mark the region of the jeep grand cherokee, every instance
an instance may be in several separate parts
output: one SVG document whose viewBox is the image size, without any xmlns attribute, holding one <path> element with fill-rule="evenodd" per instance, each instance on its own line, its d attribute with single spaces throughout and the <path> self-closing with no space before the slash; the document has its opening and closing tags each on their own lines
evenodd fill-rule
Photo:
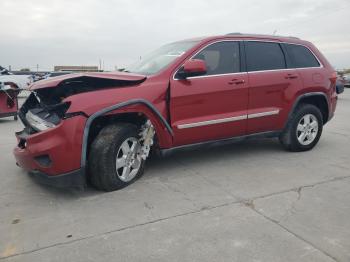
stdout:
<svg viewBox="0 0 350 262">
<path fill-rule="evenodd" d="M 332 117 L 336 107 L 337 97 L 335 89 L 336 73 L 324 56 L 309 42 L 291 37 L 237 34 L 184 40 L 163 46 L 123 72 L 71 74 L 34 83 L 30 88 L 32 92 L 19 111 L 19 115 L 25 127 L 23 131 L 16 133 L 18 144 L 14 151 L 17 164 L 44 183 L 60 186 L 85 186 L 87 179 L 98 189 L 110 191 L 125 187 L 141 176 L 151 149 L 165 154 L 178 149 L 232 141 L 254 137 L 277 137 L 286 149 L 292 151 L 304 151 L 312 149 L 320 139 L 323 127 Z"/>
</svg>

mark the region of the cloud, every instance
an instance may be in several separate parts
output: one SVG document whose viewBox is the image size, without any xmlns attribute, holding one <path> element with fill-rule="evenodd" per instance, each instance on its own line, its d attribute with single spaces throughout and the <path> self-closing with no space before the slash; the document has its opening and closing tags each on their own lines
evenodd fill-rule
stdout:
<svg viewBox="0 0 350 262">
<path fill-rule="evenodd" d="M 349 48 L 350 42 L 350 34 L 346 33 L 350 25 L 347 15 L 349 4 L 348 0 L 264 0 L 249 0 L 243 1 L 221 0 L 212 1 L 198 0 L 187 1 L 183 0 L 172 1 L 158 0 L 149 1 L 139 0 L 86 0 L 82 1 L 55 0 L 51 1 L 43 0 L 0 0 L 0 15 L 2 22 L 0 26 L 1 37 L 0 46 L 0 64 L 4 66 L 12 65 L 13 68 L 30 67 L 35 68 L 38 63 L 40 68 L 52 70 L 54 65 L 62 64 L 81 65 L 86 64 L 97 65 L 100 58 L 104 61 L 106 69 L 113 69 L 115 65 L 123 66 L 164 43 L 197 36 L 224 34 L 230 32 L 271 33 L 277 30 L 277 34 L 294 35 L 312 41 L 326 54 L 338 54 L 329 56 L 330 62 L 338 67 L 350 66 Z"/>
</svg>

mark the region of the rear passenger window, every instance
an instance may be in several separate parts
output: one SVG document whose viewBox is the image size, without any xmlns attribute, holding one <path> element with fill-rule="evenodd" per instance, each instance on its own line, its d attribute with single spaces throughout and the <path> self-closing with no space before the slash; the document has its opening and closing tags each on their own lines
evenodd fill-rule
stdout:
<svg viewBox="0 0 350 262">
<path fill-rule="evenodd" d="M 247 41 L 245 47 L 246 45 L 246 51 L 247 67 L 248 71 L 258 71 L 267 70 L 282 69 L 286 68 L 286 64 L 283 52 L 279 44 L 277 43 L 261 42 Z"/>
<path fill-rule="evenodd" d="M 239 42 L 223 41 L 225 42 L 221 42 L 215 43 L 207 47 L 197 54 L 193 59 L 200 59 L 206 61 L 207 71 L 207 75 L 211 75 L 233 73 L 240 71 Z"/>
<path fill-rule="evenodd" d="M 290 67 L 295 68 L 296 68 L 319 67 L 320 65 L 316 58 L 315 57 L 309 49 L 303 46 L 299 45 L 289 44 L 285 44 L 286 49 L 291 63 Z"/>
</svg>

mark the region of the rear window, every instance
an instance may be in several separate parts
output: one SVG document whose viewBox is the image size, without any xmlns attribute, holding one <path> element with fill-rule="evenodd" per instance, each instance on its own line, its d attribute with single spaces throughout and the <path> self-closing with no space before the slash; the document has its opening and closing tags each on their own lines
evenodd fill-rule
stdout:
<svg viewBox="0 0 350 262">
<path fill-rule="evenodd" d="M 297 68 L 298 68 L 319 67 L 320 65 L 316 58 L 315 57 L 309 49 L 303 46 L 299 45 L 289 44 L 285 44 L 286 49 L 289 57 L 290 59 L 290 66 L 288 67 Z"/>
<path fill-rule="evenodd" d="M 286 64 L 284 55 L 282 50 L 279 44 L 277 43 L 264 42 L 260 42 L 248 41 L 245 46 L 246 46 L 246 51 L 247 67 L 248 71 L 256 71 L 269 70 L 282 69 L 286 68 Z"/>
</svg>

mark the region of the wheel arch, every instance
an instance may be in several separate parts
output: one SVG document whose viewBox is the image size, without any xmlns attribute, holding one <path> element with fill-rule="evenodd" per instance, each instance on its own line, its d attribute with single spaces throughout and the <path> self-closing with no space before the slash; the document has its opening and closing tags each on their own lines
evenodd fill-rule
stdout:
<svg viewBox="0 0 350 262">
<path fill-rule="evenodd" d="M 294 111 L 296 110 L 299 105 L 303 103 L 307 104 L 311 104 L 314 105 L 319 108 L 322 114 L 323 118 L 323 124 L 327 123 L 329 118 L 329 101 L 326 94 L 322 92 L 313 92 L 309 93 L 306 93 L 299 96 L 298 96 L 293 105 L 289 113 L 287 124 L 289 120 Z"/>
<path fill-rule="evenodd" d="M 103 127 L 111 123 L 120 122 L 140 123 L 141 120 L 149 119 L 152 123 L 154 125 L 156 134 L 161 143 L 166 144 L 173 139 L 173 131 L 169 124 L 159 111 L 148 101 L 143 99 L 133 99 L 128 101 L 116 104 L 105 108 L 89 116 L 84 127 L 83 136 L 81 158 L 81 167 L 85 167 L 88 155 L 89 145 L 94 136 L 103 128 L 95 126 L 102 123 L 103 123 Z"/>
</svg>

